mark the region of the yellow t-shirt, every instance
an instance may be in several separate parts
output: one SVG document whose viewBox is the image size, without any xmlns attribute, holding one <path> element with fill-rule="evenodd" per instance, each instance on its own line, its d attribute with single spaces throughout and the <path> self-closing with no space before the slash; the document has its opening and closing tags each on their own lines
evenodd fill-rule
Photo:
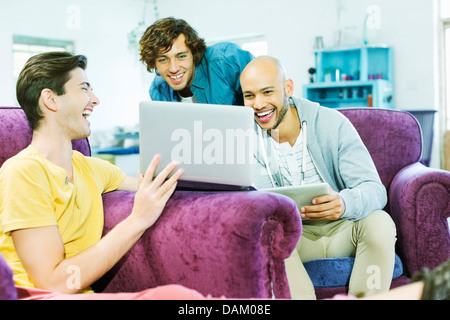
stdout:
<svg viewBox="0 0 450 320">
<path fill-rule="evenodd" d="M 104 220 L 101 194 L 118 188 L 125 178 L 125 174 L 117 167 L 107 161 L 92 157 L 86 157 L 77 151 L 73 151 L 73 178 L 74 184 L 66 181 L 67 174 L 65 170 L 44 158 L 34 147 L 29 146 L 14 157 L 6 161 L 0 169 L 0 251 L 13 271 L 15 284 L 20 286 L 35 287 L 20 262 L 15 250 L 10 232 L 19 229 L 32 228 L 57 225 L 63 241 L 66 258 L 73 256 L 93 245 L 101 239 Z"/>
</svg>

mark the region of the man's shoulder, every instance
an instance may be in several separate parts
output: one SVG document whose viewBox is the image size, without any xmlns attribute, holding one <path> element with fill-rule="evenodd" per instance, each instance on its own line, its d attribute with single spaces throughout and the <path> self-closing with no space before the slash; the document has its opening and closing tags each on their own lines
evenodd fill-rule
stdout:
<svg viewBox="0 0 450 320">
<path fill-rule="evenodd" d="M 217 52 L 233 50 L 242 50 L 236 43 L 230 42 L 220 42 L 216 43 L 207 47 L 207 53 L 208 51 L 212 53 Z"/>
<path fill-rule="evenodd" d="M 348 120 L 342 113 L 335 109 L 322 106 L 318 103 L 302 98 L 295 98 L 294 101 L 300 116 L 301 122 L 306 121 L 309 128 L 313 131 L 317 133 L 334 136 L 333 135 L 337 132 L 343 129 L 347 130 L 351 124 Z"/>
<path fill-rule="evenodd" d="M 28 163 L 30 163 L 30 165 L 35 164 L 41 162 L 42 158 L 39 153 L 34 149 L 29 146 L 24 149 L 17 153 L 17 154 L 6 160 L 2 166 L 2 168 L 8 166 L 19 166 Z"/>
<path fill-rule="evenodd" d="M 249 52 L 243 49 L 238 45 L 234 43 L 230 42 L 219 42 L 207 47 L 204 58 L 209 61 L 215 59 L 222 59 L 232 57 L 236 57 L 236 55 L 248 55 L 249 59 L 253 58 Z"/>
<path fill-rule="evenodd" d="M 26 148 L 14 156 L 6 160 L 3 164 L 0 169 L 0 180 L 5 180 L 16 179 L 20 176 L 25 176 L 30 175 L 35 179 L 39 179 L 46 175 L 46 171 L 47 165 L 43 157 L 30 148 Z"/>
<path fill-rule="evenodd" d="M 108 167 L 108 166 L 112 163 L 108 161 L 98 157 L 88 156 L 86 156 L 79 152 L 80 151 L 73 150 L 72 153 L 72 160 L 73 162 L 79 164 L 77 165 L 83 164 L 86 166 L 99 168 L 99 169 Z"/>
<path fill-rule="evenodd" d="M 331 108 L 325 107 L 316 102 L 303 98 L 293 97 L 295 104 L 302 112 L 302 113 L 306 113 L 310 116 L 312 115 L 315 117 L 320 117 L 325 118 L 322 120 L 328 119 L 329 117 L 333 118 L 336 117 L 340 119 L 344 119 L 346 117 L 342 113 L 335 109 Z"/>
</svg>

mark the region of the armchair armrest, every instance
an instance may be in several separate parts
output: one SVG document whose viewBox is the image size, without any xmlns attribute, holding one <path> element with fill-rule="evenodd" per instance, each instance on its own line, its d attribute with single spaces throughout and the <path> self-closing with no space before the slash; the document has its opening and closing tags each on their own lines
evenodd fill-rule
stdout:
<svg viewBox="0 0 450 320">
<path fill-rule="evenodd" d="M 210 294 L 215 297 L 223 296 L 233 298 L 269 298 L 273 295 L 280 298 L 289 298 L 290 294 L 284 267 L 284 261 L 294 249 L 301 234 L 301 220 L 295 202 L 285 196 L 255 191 L 227 192 L 206 192 L 176 191 L 167 204 L 165 209 L 156 224 L 146 231 L 142 237 L 111 271 L 96 283 L 94 289 L 106 292 L 137 291 L 168 284 L 180 284 L 206 295 Z M 103 196 L 105 216 L 105 234 L 131 212 L 134 200 L 134 192 L 114 191 Z"/>
<path fill-rule="evenodd" d="M 450 215 L 450 172 L 426 167 L 419 163 L 415 163 L 400 170 L 391 183 L 389 193 L 391 215 L 397 226 L 398 240 L 407 270 L 411 274 L 423 267 L 433 268 L 450 258 L 450 242 L 449 227 L 447 219 Z"/>
</svg>

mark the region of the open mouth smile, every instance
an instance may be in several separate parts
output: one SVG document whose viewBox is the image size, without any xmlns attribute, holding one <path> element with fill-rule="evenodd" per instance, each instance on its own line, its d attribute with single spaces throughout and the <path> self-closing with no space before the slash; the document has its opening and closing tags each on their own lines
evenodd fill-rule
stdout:
<svg viewBox="0 0 450 320">
<path fill-rule="evenodd" d="M 83 111 L 82 116 L 88 125 L 90 124 L 88 120 L 86 119 L 89 117 L 90 117 L 93 111 L 93 108 L 91 107 L 86 107 Z"/>
<path fill-rule="evenodd" d="M 172 82 L 176 83 L 180 83 L 183 79 L 184 73 L 180 73 L 182 74 L 172 75 L 169 76 L 169 77 L 172 81 Z"/>
<path fill-rule="evenodd" d="M 91 116 L 91 115 L 93 111 L 93 109 L 88 107 L 84 109 L 82 114 L 83 116 L 83 117 L 87 118 L 87 117 Z"/>
<path fill-rule="evenodd" d="M 270 121 L 274 113 L 275 109 L 272 109 L 272 110 L 255 113 L 255 115 L 260 122 L 265 123 Z"/>
</svg>

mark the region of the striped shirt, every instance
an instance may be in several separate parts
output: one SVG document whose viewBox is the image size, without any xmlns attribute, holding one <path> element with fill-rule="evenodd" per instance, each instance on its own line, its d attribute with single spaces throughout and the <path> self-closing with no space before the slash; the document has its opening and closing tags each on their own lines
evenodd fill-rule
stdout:
<svg viewBox="0 0 450 320">
<path fill-rule="evenodd" d="M 292 146 L 287 142 L 279 144 L 273 139 L 270 139 L 272 149 L 278 157 L 278 161 L 282 179 L 282 184 L 285 186 L 299 186 L 302 182 L 302 174 L 303 140 L 302 134 L 303 130 L 302 130 L 297 138 L 296 143 Z M 304 184 L 310 184 L 323 182 L 314 165 L 311 159 L 309 152 L 306 152 L 306 168 L 304 168 Z"/>
</svg>

